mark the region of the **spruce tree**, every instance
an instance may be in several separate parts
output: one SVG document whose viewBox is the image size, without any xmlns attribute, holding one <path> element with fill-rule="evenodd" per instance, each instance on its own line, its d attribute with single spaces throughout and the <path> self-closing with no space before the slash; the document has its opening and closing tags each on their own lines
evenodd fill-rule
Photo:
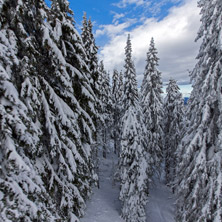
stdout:
<svg viewBox="0 0 222 222">
<path fill-rule="evenodd" d="M 176 175 L 176 171 L 177 161 L 176 157 L 178 145 L 181 139 L 181 131 L 183 127 L 184 113 L 184 105 L 182 95 L 178 86 L 175 80 L 174 79 L 170 79 L 168 85 L 166 89 L 167 94 L 164 100 L 163 113 L 164 111 L 163 120 L 164 141 L 165 161 L 166 183 L 172 183 Z"/>
<path fill-rule="evenodd" d="M 128 36 L 127 43 L 125 50 L 126 59 L 125 62 L 125 80 L 128 82 L 125 82 L 125 96 L 124 100 L 125 106 L 125 111 L 124 115 L 122 119 L 122 127 L 121 150 L 119 163 L 120 173 L 121 186 L 120 193 L 120 199 L 123 203 L 122 210 L 122 217 L 125 221 L 130 222 L 145 222 L 146 220 L 145 207 L 147 202 L 148 192 L 148 178 L 147 171 L 148 165 L 146 157 L 147 155 L 145 149 L 146 144 L 145 143 L 145 128 L 143 124 L 143 116 L 140 107 L 138 99 L 138 91 L 136 81 L 136 75 L 135 70 L 132 59 L 132 52 L 130 36 Z"/>
<path fill-rule="evenodd" d="M 124 67 L 125 69 L 124 76 L 125 80 L 124 85 L 124 94 L 123 101 L 124 109 L 127 110 L 131 105 L 135 105 L 134 103 L 137 99 L 138 101 L 138 91 L 137 86 L 136 73 L 135 66 L 132 60 L 132 46 L 131 42 L 130 35 L 128 35 L 127 42 L 127 44 L 125 48 L 125 57 L 126 55 Z"/>
<path fill-rule="evenodd" d="M 84 14 L 82 24 L 82 31 L 81 35 L 83 43 L 84 48 L 86 53 L 86 57 L 85 59 L 89 69 L 88 77 L 90 82 L 90 85 L 94 93 L 95 97 L 95 114 L 93 118 L 92 119 L 95 126 L 96 130 L 94 134 L 95 139 L 94 144 L 92 147 L 92 156 L 95 168 L 98 170 L 98 160 L 99 162 L 98 155 L 98 149 L 100 141 L 100 129 L 104 124 L 102 109 L 103 105 L 101 99 L 101 91 L 100 91 L 102 82 L 101 84 L 100 78 L 101 74 L 99 69 L 98 56 L 98 47 L 96 46 L 95 39 L 93 33 L 93 27 L 91 19 L 87 20 L 87 16 L 85 12 Z"/>
<path fill-rule="evenodd" d="M 47 93 L 44 97 L 44 108 L 45 114 L 50 118 L 46 121 L 51 123 L 45 127 L 46 132 L 55 131 L 50 135 L 53 140 L 53 145 L 56 147 L 55 152 L 52 157 L 50 152 L 50 156 L 57 164 L 58 168 L 51 168 L 58 177 L 59 181 L 53 179 L 53 183 L 50 185 L 50 189 L 56 190 L 60 190 L 61 197 L 59 198 L 57 203 L 64 215 L 63 216 L 68 219 L 73 217 L 73 213 L 77 216 L 82 216 L 85 208 L 85 201 L 91 193 L 91 185 L 95 179 L 91 156 L 91 144 L 94 142 L 93 133 L 95 129 L 92 119 L 95 115 L 95 97 L 88 78 L 89 74 L 89 69 L 85 61 L 86 55 L 81 38 L 74 27 L 74 23 L 68 1 L 64 0 L 53 0 L 51 4 L 51 9 L 49 19 L 50 29 L 49 33 L 44 32 L 44 48 L 47 48 L 48 54 L 46 55 L 52 57 L 51 75 L 48 75 L 48 79 L 44 79 L 43 85 Z M 55 81 L 55 77 L 52 73 L 56 73 L 57 81 Z M 60 182 L 64 183 L 63 187 Z"/>
<path fill-rule="evenodd" d="M 98 79 L 99 75 L 98 70 L 98 47 L 96 46 L 95 39 L 93 33 L 93 27 L 91 19 L 90 19 L 87 21 L 86 13 L 84 13 L 83 20 L 83 24 L 82 31 L 81 35 L 83 43 L 87 56 L 88 61 L 87 62 L 88 67 L 89 67 L 92 80 L 92 89 L 93 89 L 95 93 L 99 93 L 98 90 Z"/>
<path fill-rule="evenodd" d="M 120 130 L 121 126 L 120 122 L 121 116 L 121 112 L 122 106 L 121 108 L 122 98 L 122 88 L 123 84 L 120 74 L 117 70 L 114 70 L 112 80 L 112 92 L 111 94 L 112 102 L 113 128 L 114 147 L 114 152 L 119 154 L 119 149 L 120 143 L 119 145 L 120 139 Z"/>
<path fill-rule="evenodd" d="M 42 133 L 41 128 L 38 122 L 31 111 L 31 102 L 26 100 L 20 96 L 20 91 L 23 86 L 23 79 L 28 83 L 30 73 L 35 73 L 35 68 L 32 64 L 35 60 L 34 56 L 38 53 L 34 45 L 34 39 L 33 34 L 36 30 L 32 27 L 38 22 L 40 22 L 42 17 L 38 14 L 40 8 L 42 13 L 48 9 L 44 6 L 44 2 L 40 1 L 38 3 L 29 1 L 20 1 L 16 2 L 10 1 L 3 1 L 0 7 L 0 25 L 1 29 L 0 36 L 0 79 L 1 83 L 0 92 L 1 90 L 0 105 L 1 112 L 0 119 L 0 137 L 1 142 L 0 147 L 0 161 L 1 165 L 0 172 L 0 190 L 1 196 L 0 203 L 0 221 L 53 221 L 59 218 L 55 208 L 55 204 L 45 188 L 43 179 L 40 174 L 37 167 L 44 167 L 38 160 L 44 149 L 41 140 Z M 38 96 L 34 78 L 27 85 L 27 90 L 32 97 L 35 104 L 38 103 Z M 37 13 L 39 17 L 36 19 Z"/>
<path fill-rule="evenodd" d="M 147 137 L 148 145 L 147 149 L 151 156 L 151 163 L 153 167 L 152 174 L 159 171 L 163 156 L 163 143 L 162 145 L 163 140 L 162 119 L 163 114 L 162 109 L 163 102 L 162 101 L 162 85 L 161 74 L 159 70 L 157 69 L 159 57 L 158 59 L 157 54 L 157 50 L 155 47 L 154 40 L 152 37 L 147 55 L 146 65 L 145 69 L 144 76 L 141 87 L 141 101 L 144 118 L 145 123 L 147 130 Z"/>
<path fill-rule="evenodd" d="M 93 27 L 91 19 L 90 18 L 87 22 L 87 18 L 86 13 L 84 13 L 82 25 L 82 31 L 81 35 L 83 43 L 87 58 L 85 58 L 87 66 L 88 66 L 90 72 L 89 73 L 90 76 L 88 77 L 90 82 L 90 84 L 95 96 L 96 102 L 95 106 L 96 110 L 96 118 L 94 119 L 94 123 L 96 126 L 98 121 L 102 121 L 99 112 L 102 105 L 100 100 L 99 99 L 100 96 L 99 75 L 98 52 L 98 47 L 96 46 L 95 39 L 93 33 Z"/>
<path fill-rule="evenodd" d="M 88 78 L 89 69 L 85 61 L 85 53 L 81 38 L 73 25 L 74 23 L 68 1 L 52 1 L 51 9 L 47 8 L 44 1 L 29 0 L 16 2 L 5 1 L 1 8 L 1 29 L 4 29 L 1 42 L 5 51 L 12 49 L 11 43 L 14 47 L 7 63 L 5 63 L 5 56 L 1 56 L 2 78 L 2 100 L 12 100 L 13 114 L 11 118 L 5 111 L 5 107 L 1 107 L 3 115 L 1 121 L 1 133 L 2 141 L 1 156 L 4 160 L 3 170 L 5 174 L 1 176 L 1 191 L 4 195 L 1 201 L 1 208 L 5 212 L 3 220 L 16 221 L 33 221 L 37 220 L 46 221 L 62 220 L 67 221 L 78 221 L 77 216 L 82 216 L 85 208 L 85 201 L 91 192 L 90 188 L 96 176 L 93 171 L 91 155 L 92 134 L 95 129 L 92 119 L 94 112 L 95 97 Z M 7 121 L 16 115 L 15 124 Z M 6 40 L 9 32 L 11 39 L 7 44 Z M 8 146 L 10 140 L 12 150 L 7 150 Z M 8 208 L 12 211 L 9 213 L 4 209 Z M 9 175 L 12 179 L 7 183 Z M 11 133 L 6 129 L 13 129 Z M 11 85 L 6 87 L 8 81 Z M 13 153 L 12 158 L 8 153 Z M 14 169 L 10 166 L 12 162 Z M 15 98 L 11 97 L 15 93 Z M 8 202 L 9 198 L 13 201 Z"/>
<path fill-rule="evenodd" d="M 123 104 L 124 90 L 123 76 L 123 72 L 121 71 L 120 70 L 119 77 L 119 84 L 118 89 L 119 87 L 118 93 L 119 97 L 119 101 L 121 105 L 121 113 L 123 111 L 122 102 Z"/>
<path fill-rule="evenodd" d="M 178 200 L 177 205 L 177 221 L 184 221 L 189 222 L 193 221 L 200 222 L 206 222 L 210 221 L 215 222 L 222 220 L 222 204 L 221 200 L 222 190 L 222 182 L 221 178 L 222 170 L 222 108 L 222 65 L 221 29 L 222 17 L 221 13 L 222 9 L 222 2 L 219 0 L 214 1 L 206 0 L 198 1 L 201 8 L 201 25 L 197 39 L 201 39 L 202 41 L 197 59 L 199 59 L 191 75 L 193 87 L 193 89 L 189 103 L 188 128 L 179 147 L 180 151 L 178 158 L 179 163 L 177 181 Z"/>
<path fill-rule="evenodd" d="M 102 60 L 99 65 L 99 77 L 100 95 L 101 107 L 100 114 L 102 117 L 103 122 L 101 128 L 100 126 L 101 130 L 102 141 L 101 141 L 103 149 L 103 157 L 106 158 L 107 148 L 108 131 L 111 124 L 110 118 L 111 116 L 111 97 L 110 92 L 111 94 L 110 81 L 109 74 L 105 69 L 103 62 Z"/>
</svg>

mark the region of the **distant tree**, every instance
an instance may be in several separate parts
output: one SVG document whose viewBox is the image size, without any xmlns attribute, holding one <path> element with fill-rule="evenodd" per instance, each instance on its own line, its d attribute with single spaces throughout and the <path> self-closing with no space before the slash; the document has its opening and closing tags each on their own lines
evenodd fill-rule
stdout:
<svg viewBox="0 0 222 222">
<path fill-rule="evenodd" d="M 165 163 L 166 181 L 167 183 L 171 183 L 173 182 L 176 175 L 177 157 L 176 159 L 177 149 L 178 145 L 181 139 L 181 130 L 183 129 L 184 111 L 184 104 L 183 100 L 182 95 L 178 86 L 175 80 L 174 79 L 170 79 L 168 85 L 166 89 L 167 94 L 164 101 L 163 112 L 164 113 L 163 118 L 164 143 L 165 159 Z"/>
<path fill-rule="evenodd" d="M 123 75 L 122 71 L 120 71 L 119 76 L 119 87 L 117 88 L 119 88 L 118 92 L 119 96 L 119 101 L 121 104 L 122 106 L 124 94 L 124 86 L 123 79 Z M 123 108 L 123 106 L 121 109 L 122 112 Z"/>
<path fill-rule="evenodd" d="M 189 102 L 188 127 L 186 132 L 179 147 L 178 160 L 179 164 L 177 174 L 177 190 L 178 194 L 177 209 L 177 221 L 186 222 L 196 221 L 197 222 L 215 222 L 222 221 L 222 204 L 221 200 L 222 192 L 222 182 L 221 178 L 222 174 L 222 102 L 222 59 L 221 32 L 222 17 L 221 13 L 222 7 L 222 2 L 219 0 L 214 1 L 206 0 L 202 0 L 198 2 L 201 9 L 201 25 L 197 39 L 202 39 L 202 43 L 197 57 L 198 61 L 191 75 L 193 88 Z"/>
<path fill-rule="evenodd" d="M 125 78 L 124 85 L 124 94 L 123 101 L 124 109 L 127 110 L 131 105 L 135 105 L 134 102 L 138 100 L 138 93 L 136 76 L 136 72 L 134 64 L 132 60 L 132 47 L 130 37 L 128 34 L 127 45 L 125 48 L 125 53 L 126 59 L 125 57 L 125 62 L 124 69 L 125 67 L 124 78 Z"/>
<path fill-rule="evenodd" d="M 123 126 L 122 129 L 121 150 L 119 163 L 120 173 L 121 186 L 120 193 L 120 199 L 123 203 L 122 212 L 122 217 L 125 221 L 130 222 L 145 222 L 146 220 L 145 206 L 146 206 L 148 194 L 148 177 L 147 173 L 148 163 L 146 158 L 147 156 L 145 149 L 145 128 L 143 124 L 143 116 L 140 107 L 138 99 L 138 91 L 136 83 L 136 75 L 135 70 L 132 59 L 131 53 L 132 53 L 130 36 L 128 36 L 127 43 L 125 50 L 126 57 L 125 64 L 125 80 L 129 82 L 125 82 L 125 96 L 124 100 L 125 106 L 125 112 L 122 121 Z"/>
<path fill-rule="evenodd" d="M 118 96 L 119 84 L 119 74 L 117 70 L 115 70 L 113 71 L 112 82 L 112 91 L 111 95 L 112 101 L 112 105 L 113 123 L 113 129 L 114 147 L 114 152 L 117 153 L 118 141 L 118 131 L 119 113 L 119 107 L 118 100 L 119 100 Z"/>
<path fill-rule="evenodd" d="M 101 106 L 102 110 L 100 112 L 102 116 L 102 118 L 104 122 L 100 128 L 101 128 L 102 134 L 102 141 L 103 153 L 103 157 L 106 158 L 107 148 L 107 144 L 108 134 L 109 128 L 111 124 L 111 93 L 110 80 L 109 75 L 105 69 L 103 62 L 102 60 L 99 65 L 99 76 L 100 96 Z"/>
<path fill-rule="evenodd" d="M 162 118 L 163 114 L 162 110 L 163 106 L 162 97 L 162 86 L 161 73 L 157 69 L 159 57 L 158 59 L 157 54 L 157 50 L 155 47 L 154 40 L 152 37 L 147 55 L 146 65 L 145 69 L 144 76 L 141 87 L 141 101 L 142 107 L 145 123 L 147 130 L 147 137 L 148 145 L 147 149 L 151 156 L 151 163 L 153 167 L 153 173 L 159 171 L 163 156 L 163 141 Z"/>
<path fill-rule="evenodd" d="M 120 140 L 121 122 L 122 112 L 122 108 L 123 90 L 123 83 L 122 74 L 120 73 L 116 70 L 114 70 L 112 80 L 112 92 L 111 94 L 112 102 L 113 128 L 114 146 L 114 152 L 119 154 L 120 148 L 120 143 L 119 145 Z"/>
</svg>

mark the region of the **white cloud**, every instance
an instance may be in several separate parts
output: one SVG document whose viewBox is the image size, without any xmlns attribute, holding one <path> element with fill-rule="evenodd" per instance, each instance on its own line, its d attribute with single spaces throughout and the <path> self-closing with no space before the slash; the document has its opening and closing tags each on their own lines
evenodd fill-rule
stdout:
<svg viewBox="0 0 222 222">
<path fill-rule="evenodd" d="M 194 42 L 200 25 L 199 8 L 198 9 L 196 0 L 187 0 L 182 6 L 171 8 L 169 15 L 160 21 L 153 19 L 143 19 L 143 24 L 130 31 L 132 41 L 133 55 L 139 82 L 143 78 L 143 74 L 145 65 L 146 55 L 149 45 L 151 37 L 154 37 L 160 60 L 159 64 L 160 64 L 159 68 L 162 73 L 163 81 L 167 81 L 171 76 L 181 83 L 189 82 L 188 70 L 192 70 L 196 62 L 195 59 L 200 45 Z M 100 59 L 104 60 L 105 67 L 111 72 L 115 67 L 119 70 L 123 69 L 124 61 L 124 50 L 128 33 L 130 33 L 126 30 L 130 25 L 130 23 L 121 23 L 123 24 L 105 26 L 103 32 L 110 36 L 110 41 L 100 50 Z"/>
<path fill-rule="evenodd" d="M 134 24 L 138 21 L 135 19 L 126 19 L 126 22 L 122 23 L 118 23 L 106 25 L 100 25 L 99 28 L 101 29 L 96 30 L 95 38 L 96 37 L 98 37 L 102 35 L 106 35 L 110 38 L 113 39 L 118 35 L 123 33 L 128 28 L 133 24 Z"/>
<path fill-rule="evenodd" d="M 142 0 L 121 0 L 121 1 L 115 4 L 112 5 L 119 7 L 120 8 L 124 8 L 128 6 L 128 5 L 135 4 L 137 6 L 146 5 L 147 3 L 150 4 L 149 2 Z"/>
<path fill-rule="evenodd" d="M 113 11 L 110 12 L 115 15 L 113 17 L 112 23 L 116 24 L 120 23 L 117 21 L 121 18 L 125 17 L 125 14 L 123 13 L 117 13 Z"/>
<path fill-rule="evenodd" d="M 122 0 L 117 3 L 114 3 L 113 5 L 119 8 L 125 8 L 129 6 L 135 5 L 137 7 L 142 7 L 144 8 L 146 12 L 150 12 L 152 15 L 156 15 L 157 14 L 161 11 L 161 8 L 165 5 L 170 4 L 168 3 L 172 3 L 174 4 L 182 2 L 184 0 L 160 0 L 156 1 L 148 0 Z"/>
<path fill-rule="evenodd" d="M 158 15 L 161 11 L 162 7 L 166 5 L 171 3 L 176 4 L 181 2 L 184 0 L 158 0 L 160 1 L 155 1 L 151 3 L 153 4 L 150 4 L 148 8 L 147 8 L 150 13 L 154 16 Z"/>
</svg>

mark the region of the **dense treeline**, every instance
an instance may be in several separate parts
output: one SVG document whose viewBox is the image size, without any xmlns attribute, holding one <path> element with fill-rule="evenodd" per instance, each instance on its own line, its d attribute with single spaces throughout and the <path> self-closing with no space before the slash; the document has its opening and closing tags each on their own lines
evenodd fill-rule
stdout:
<svg viewBox="0 0 222 222">
<path fill-rule="evenodd" d="M 202 23 L 198 36 L 202 42 L 198 56 L 198 61 L 191 75 L 193 90 L 187 106 L 184 106 L 182 95 L 175 80 L 170 78 L 166 92 L 167 97 L 163 98 L 161 73 L 158 69 L 158 59 L 153 37 L 151 41 L 147 53 L 143 82 L 139 93 L 136 77 L 136 71 L 133 61 L 130 35 L 128 35 L 125 51 L 125 60 L 123 71 L 113 70 L 111 86 L 109 74 L 105 69 L 103 62 L 98 60 L 98 51 L 93 34 L 91 21 L 84 13 L 81 36 L 77 31 L 74 24 L 73 15 L 67 0 L 52 0 L 49 8 L 43 0 L 0 0 L 0 170 L 0 221 L 64 221 L 77 222 L 84 214 L 86 201 L 89 197 L 93 186 L 99 186 L 98 170 L 99 150 L 106 159 L 108 141 L 111 134 L 114 144 L 114 151 L 119 158 L 117 177 L 120 181 L 120 199 L 122 203 L 121 217 L 128 222 L 146 222 L 145 208 L 149 195 L 149 189 L 152 179 L 164 171 L 166 175 L 166 184 L 171 187 L 177 198 L 177 206 L 176 221 L 183 222 L 217 222 L 222 220 L 222 175 L 222 113 L 222 33 L 221 29 L 222 19 L 222 1 L 200 0 Z"/>
</svg>

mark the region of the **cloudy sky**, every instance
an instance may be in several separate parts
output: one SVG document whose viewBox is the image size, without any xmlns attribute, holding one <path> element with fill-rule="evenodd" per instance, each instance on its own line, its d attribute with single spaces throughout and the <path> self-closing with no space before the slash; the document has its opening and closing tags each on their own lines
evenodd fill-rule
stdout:
<svg viewBox="0 0 222 222">
<path fill-rule="evenodd" d="M 132 42 L 133 57 L 136 68 L 138 81 L 140 83 L 142 79 L 145 65 L 146 55 L 150 42 L 151 37 L 154 37 L 156 47 L 158 51 L 159 63 L 159 69 L 162 73 L 163 82 L 165 83 L 171 77 L 177 80 L 184 92 L 190 91 L 189 80 L 189 71 L 192 70 L 196 62 L 195 58 L 198 52 L 200 43 L 195 41 L 200 24 L 199 8 L 197 6 L 197 0 L 92 0 L 80 0 L 78 1 L 70 0 L 70 6 L 73 10 L 75 15 L 76 26 L 80 27 L 82 19 L 83 11 L 87 11 L 87 16 L 91 18 L 94 23 L 94 32 L 97 44 L 100 48 L 99 57 L 104 60 L 105 67 L 112 74 L 113 69 L 123 70 L 124 58 L 124 48 L 126 44 L 127 35 L 130 33 Z"/>
</svg>

